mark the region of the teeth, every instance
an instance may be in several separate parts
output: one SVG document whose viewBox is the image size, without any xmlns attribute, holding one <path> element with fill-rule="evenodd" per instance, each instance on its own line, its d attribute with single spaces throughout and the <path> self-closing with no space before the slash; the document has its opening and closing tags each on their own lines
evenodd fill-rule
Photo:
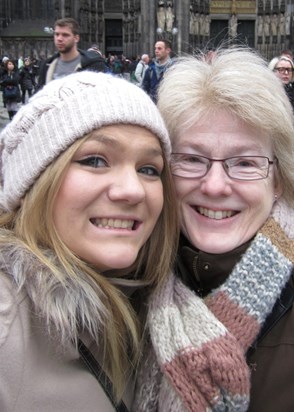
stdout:
<svg viewBox="0 0 294 412">
<path fill-rule="evenodd" d="M 212 219 L 220 220 L 222 219 L 231 217 L 233 214 L 233 212 L 231 211 L 216 211 L 209 209 L 201 207 L 198 208 L 200 209 L 198 209 L 200 213 L 201 214 Z"/>
<path fill-rule="evenodd" d="M 112 228 L 125 229 L 132 230 L 134 224 L 134 220 L 127 220 L 117 219 L 109 218 L 111 219 L 104 218 L 102 219 L 94 219 L 90 221 L 96 226 L 102 228 Z"/>
</svg>

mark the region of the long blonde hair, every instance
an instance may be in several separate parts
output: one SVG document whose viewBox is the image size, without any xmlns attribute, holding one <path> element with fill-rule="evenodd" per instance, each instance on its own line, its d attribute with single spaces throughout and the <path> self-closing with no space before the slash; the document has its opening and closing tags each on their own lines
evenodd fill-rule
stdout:
<svg viewBox="0 0 294 412">
<path fill-rule="evenodd" d="M 102 336 L 104 359 L 104 364 L 113 383 L 117 398 L 121 397 L 127 380 L 126 371 L 131 372 L 135 366 L 139 356 L 141 333 L 140 322 L 138 314 L 130 304 L 129 300 L 111 280 L 112 275 L 118 284 L 120 277 L 123 283 L 125 277 L 135 279 L 151 290 L 159 286 L 170 270 L 176 251 L 178 232 L 176 201 L 170 171 L 164 154 L 165 165 L 162 177 L 164 196 L 164 207 L 152 234 L 141 250 L 137 259 L 133 266 L 127 271 L 108 273 L 107 277 L 100 273 L 69 250 L 59 237 L 53 223 L 53 205 L 64 175 L 75 152 L 90 135 L 77 141 L 51 164 L 41 175 L 23 199 L 22 206 L 14 212 L 3 212 L 0 217 L 0 245 L 9 243 L 19 245 L 25 248 L 50 270 L 62 284 L 65 274 L 75 277 L 82 272 L 92 280 L 102 292 L 102 301 L 103 307 L 101 313 L 103 324 Z M 45 252 L 48 248 L 54 251 L 57 257 L 58 266 L 49 258 Z"/>
</svg>

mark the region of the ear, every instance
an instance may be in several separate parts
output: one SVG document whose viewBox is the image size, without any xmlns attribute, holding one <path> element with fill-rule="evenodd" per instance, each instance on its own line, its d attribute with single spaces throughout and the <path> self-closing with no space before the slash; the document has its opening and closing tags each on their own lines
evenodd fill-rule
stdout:
<svg viewBox="0 0 294 412">
<path fill-rule="evenodd" d="M 275 175 L 274 184 L 274 201 L 276 201 L 282 196 L 283 192 L 283 188 L 282 186 L 280 177 L 278 175 L 278 171 Z"/>
<path fill-rule="evenodd" d="M 78 43 L 79 43 L 80 39 L 80 37 L 77 33 L 77 35 L 75 35 L 75 42 Z"/>
</svg>

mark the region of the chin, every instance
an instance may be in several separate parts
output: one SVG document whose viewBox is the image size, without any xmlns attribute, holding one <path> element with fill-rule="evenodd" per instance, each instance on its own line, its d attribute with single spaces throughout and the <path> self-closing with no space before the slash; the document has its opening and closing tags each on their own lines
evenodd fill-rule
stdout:
<svg viewBox="0 0 294 412">
<path fill-rule="evenodd" d="M 108 260 L 104 262 L 100 262 L 100 264 L 94 264 L 101 272 L 113 270 L 119 270 L 126 269 L 132 266 L 137 258 L 137 254 L 135 257 L 131 257 L 129 258 L 125 256 L 121 257 L 116 257 L 113 259 L 108 259 Z"/>
<path fill-rule="evenodd" d="M 198 249 L 206 253 L 213 254 L 223 254 L 231 251 L 241 245 L 241 243 L 237 242 L 232 243 L 228 241 L 224 238 L 218 238 L 217 241 L 209 241 L 209 239 L 205 242 L 204 243 L 202 238 L 201 241 L 196 241 L 194 243 L 192 239 L 189 241 Z"/>
</svg>

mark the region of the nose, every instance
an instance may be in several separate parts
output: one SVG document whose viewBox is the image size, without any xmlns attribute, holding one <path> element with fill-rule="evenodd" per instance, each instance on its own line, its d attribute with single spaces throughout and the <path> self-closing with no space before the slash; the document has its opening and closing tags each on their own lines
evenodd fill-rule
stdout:
<svg viewBox="0 0 294 412">
<path fill-rule="evenodd" d="M 223 196 L 229 196 L 232 192 L 232 181 L 226 173 L 223 166 L 221 162 L 213 162 L 208 172 L 201 180 L 201 185 L 200 185 L 202 193 L 206 194 L 206 195 L 214 197 Z"/>
<path fill-rule="evenodd" d="M 145 190 L 139 175 L 135 169 L 129 170 L 124 170 L 117 173 L 114 180 L 109 189 L 109 198 L 113 201 L 122 201 L 131 204 L 137 204 L 143 202 L 145 198 Z"/>
</svg>

